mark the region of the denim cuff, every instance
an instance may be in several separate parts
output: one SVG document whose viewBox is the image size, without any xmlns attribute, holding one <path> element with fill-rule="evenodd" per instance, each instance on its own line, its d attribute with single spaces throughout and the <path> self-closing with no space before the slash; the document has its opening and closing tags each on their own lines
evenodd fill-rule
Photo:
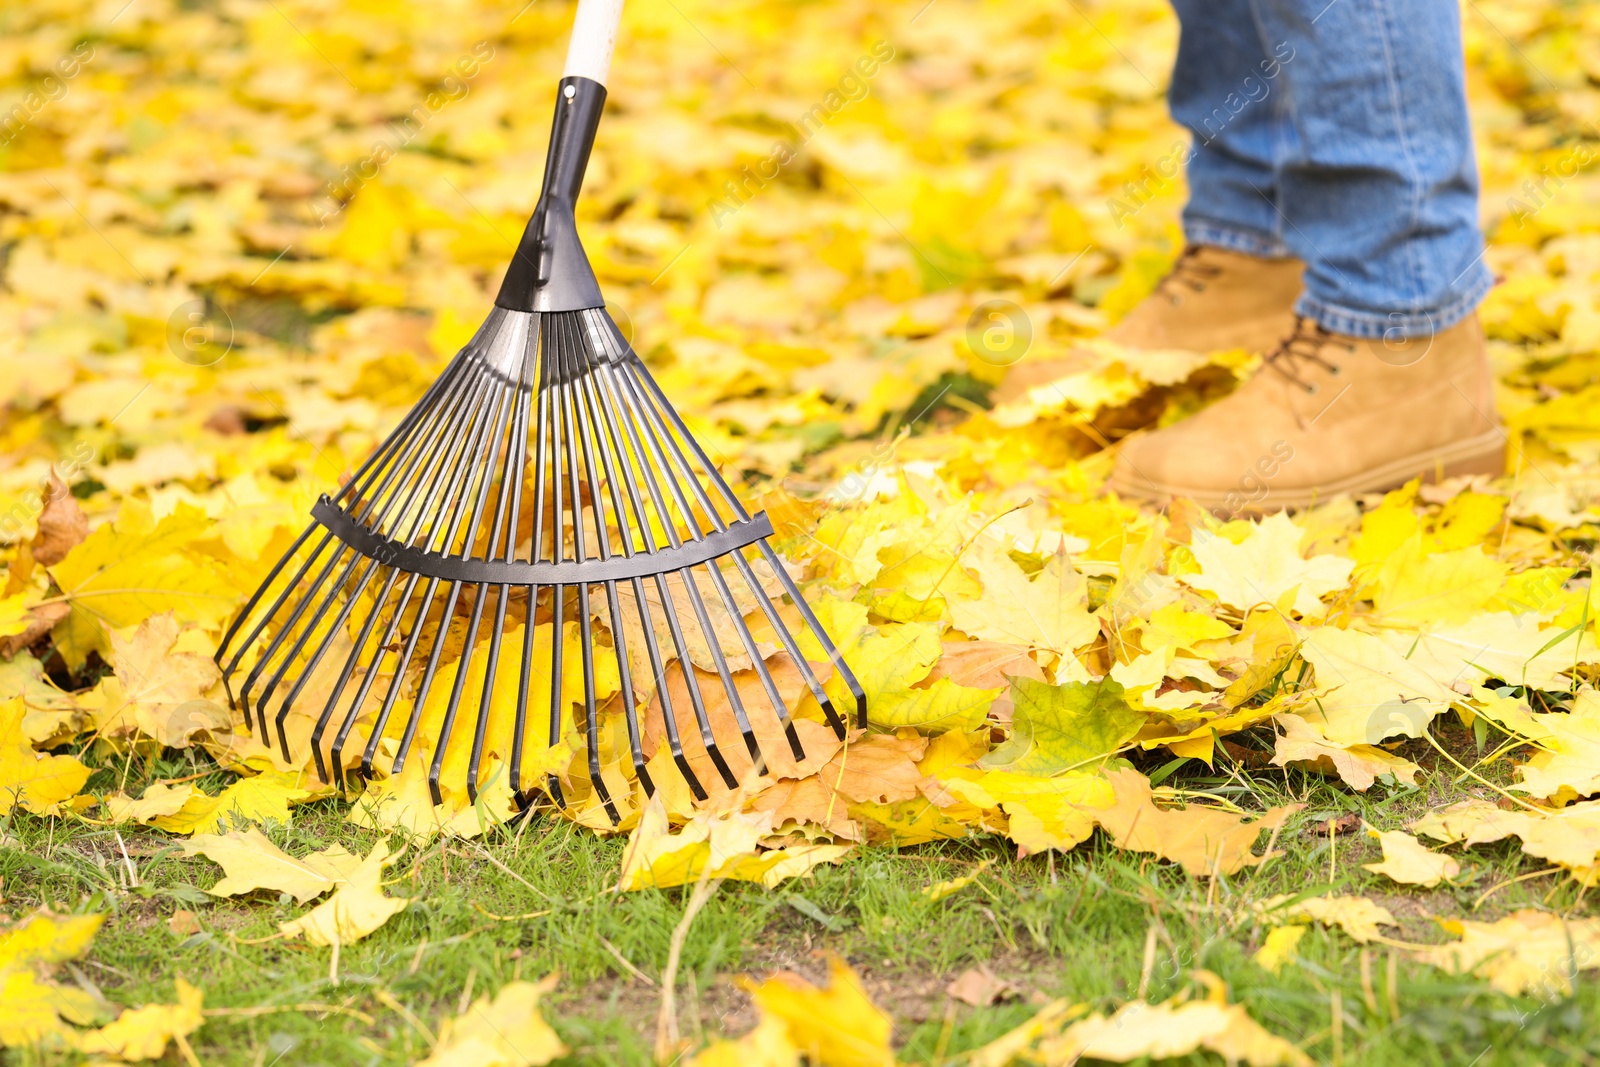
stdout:
<svg viewBox="0 0 1600 1067">
<path fill-rule="evenodd" d="M 1254 257 L 1277 259 L 1290 257 L 1294 254 L 1280 239 L 1267 233 L 1209 220 L 1199 220 L 1191 218 L 1184 223 L 1185 238 L 1189 245 L 1207 245 Z"/>
<path fill-rule="evenodd" d="M 1480 260 L 1475 266 L 1469 283 L 1463 294 L 1442 307 L 1385 313 L 1349 308 L 1322 301 L 1308 293 L 1301 294 L 1295 305 L 1296 314 L 1309 318 L 1333 333 L 1364 339 L 1398 339 L 1431 336 L 1455 325 L 1472 313 L 1494 284 L 1493 276 Z"/>
</svg>

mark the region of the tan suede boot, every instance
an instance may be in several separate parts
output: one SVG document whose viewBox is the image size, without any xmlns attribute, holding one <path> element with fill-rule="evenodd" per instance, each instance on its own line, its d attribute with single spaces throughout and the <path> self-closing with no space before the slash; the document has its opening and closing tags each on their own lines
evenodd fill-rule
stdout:
<svg viewBox="0 0 1600 1067">
<path fill-rule="evenodd" d="M 1286 334 L 1293 321 L 1292 307 L 1300 293 L 1304 264 L 1296 258 L 1262 259 L 1207 246 L 1189 246 L 1156 289 L 1102 336 L 1134 349 L 1209 351 L 1243 348 L 1253 353 L 1265 353 Z M 1018 362 L 995 393 L 995 402 L 1006 402 L 1020 397 L 1029 389 L 1082 370 L 1093 355 L 1068 353 L 1065 357 Z"/>
<path fill-rule="evenodd" d="M 1482 328 L 1475 315 L 1436 335 L 1397 343 L 1333 335 L 1309 320 L 1298 319 L 1291 334 L 1268 355 L 1260 371 L 1231 395 L 1173 427 L 1130 438 L 1121 446 L 1109 484 L 1118 494 L 1162 503 L 1184 496 L 1222 514 L 1258 513 L 1306 506 L 1337 494 L 1387 490 L 1419 475 L 1429 479 L 1504 472 L 1505 436 L 1497 422 Z"/>
</svg>

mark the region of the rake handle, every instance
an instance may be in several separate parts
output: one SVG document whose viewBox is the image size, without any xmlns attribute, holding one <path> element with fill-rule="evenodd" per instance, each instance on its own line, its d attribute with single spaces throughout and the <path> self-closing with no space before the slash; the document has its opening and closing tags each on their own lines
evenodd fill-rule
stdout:
<svg viewBox="0 0 1600 1067">
<path fill-rule="evenodd" d="M 570 39 L 563 77 L 584 77 L 605 86 L 608 78 L 624 0 L 578 0 L 575 19 Z"/>
</svg>

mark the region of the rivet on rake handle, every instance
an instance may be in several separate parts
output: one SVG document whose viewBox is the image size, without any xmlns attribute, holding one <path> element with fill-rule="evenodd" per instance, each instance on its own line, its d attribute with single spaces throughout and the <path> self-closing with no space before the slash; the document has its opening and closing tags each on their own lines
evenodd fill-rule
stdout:
<svg viewBox="0 0 1600 1067">
<path fill-rule="evenodd" d="M 838 736 L 847 730 L 811 663 L 803 655 L 779 603 L 787 599 L 854 697 L 857 725 L 865 726 L 866 704 L 861 688 L 766 539 L 773 529 L 763 512 L 752 516 L 743 507 L 605 311 L 603 298 L 577 238 L 573 208 L 605 98 L 604 85 L 583 75 L 562 79 L 543 191 L 489 318 L 416 405 L 335 496 L 324 496 L 312 510 L 313 521 L 274 567 L 231 625 L 216 653 L 231 700 L 234 680 L 251 651 L 256 653 L 236 696 L 248 726 L 272 744 L 269 716 L 285 759 L 292 758 L 285 722 L 305 696 L 321 704 L 309 739 L 319 775 L 344 783 L 346 745 L 365 734 L 359 772 L 371 774 L 396 708 L 408 702 L 389 773 L 401 773 L 420 732 L 432 746 L 427 778 L 436 804 L 447 781 L 447 757 L 465 743 L 457 714 L 466 706 L 470 718 L 470 755 L 448 761 L 450 771 L 465 767 L 464 786 L 476 798 L 479 769 L 490 754 L 509 762 L 510 785 L 521 804 L 538 789 L 565 803 L 555 776 L 529 783 L 523 773 L 528 731 L 546 723 L 544 741 L 553 747 L 567 704 L 565 623 L 576 623 L 589 779 L 614 823 L 620 814 L 601 775 L 597 655 L 613 657 L 632 765 L 647 794 L 653 791 L 638 712 L 643 697 L 658 708 L 663 738 L 679 771 L 698 799 L 708 796 L 684 749 L 682 729 L 692 729 L 721 780 L 731 789 L 739 782 L 717 738 L 701 684 L 719 684 L 752 764 L 768 773 L 751 715 L 775 715 L 796 761 L 805 757 L 786 702 L 761 644 L 790 660 Z M 501 672 L 508 620 L 521 622 L 514 711 L 508 724 Z M 580 0 L 579 25 L 604 23 L 620 6 L 615 0 Z M 754 670 L 766 708 L 747 708 L 735 674 Z M 544 676 L 535 686 L 536 629 L 551 635 Z M 758 641 L 745 616 L 757 610 L 775 636 Z M 593 66 L 598 46 L 574 40 L 573 54 Z M 716 682 L 698 678 L 694 655 L 703 651 Z M 530 708 L 530 694 L 548 687 L 548 706 Z M 720 631 L 737 635 L 737 647 L 723 648 Z M 674 659 L 682 694 L 669 691 Z M 601 613 L 609 648 L 593 626 Z M 450 688 L 440 715 L 436 689 Z"/>
</svg>

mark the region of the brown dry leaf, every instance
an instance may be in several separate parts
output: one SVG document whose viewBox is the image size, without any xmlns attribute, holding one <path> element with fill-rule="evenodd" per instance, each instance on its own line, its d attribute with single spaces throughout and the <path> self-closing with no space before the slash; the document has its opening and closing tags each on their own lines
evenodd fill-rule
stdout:
<svg viewBox="0 0 1600 1067">
<path fill-rule="evenodd" d="M 1100 826 L 1110 834 L 1116 847 L 1155 854 L 1180 864 L 1191 875 L 1233 874 L 1244 867 L 1259 863 L 1262 858 L 1251 851 L 1262 831 L 1271 831 L 1304 805 L 1275 806 L 1254 821 L 1221 809 L 1192 806 L 1180 810 L 1155 807 L 1148 779 L 1133 769 L 1118 769 L 1105 772 L 1115 791 L 1115 806 L 1091 813 Z"/>
<path fill-rule="evenodd" d="M 1020 997 L 1023 991 L 1021 987 L 1009 981 L 998 978 L 987 967 L 979 966 L 964 971 L 947 985 L 945 991 L 949 997 L 975 1007 L 983 1007 Z"/>
<path fill-rule="evenodd" d="M 59 475 L 52 471 L 46 495 L 45 505 L 37 520 L 37 531 L 31 545 L 33 558 L 40 566 L 53 566 L 65 558 L 69 551 L 84 540 L 88 534 L 88 518 Z"/>
</svg>

